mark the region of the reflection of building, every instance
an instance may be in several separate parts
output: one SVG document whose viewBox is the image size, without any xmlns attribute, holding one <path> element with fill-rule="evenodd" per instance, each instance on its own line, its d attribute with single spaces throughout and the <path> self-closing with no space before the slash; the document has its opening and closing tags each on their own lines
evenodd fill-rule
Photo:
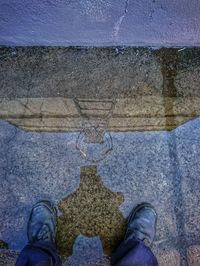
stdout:
<svg viewBox="0 0 200 266">
<path fill-rule="evenodd" d="M 161 130 L 170 130 L 200 115 L 200 93 L 199 89 L 200 77 L 200 49 L 187 49 L 179 51 L 175 49 L 163 49 L 155 51 L 144 49 L 128 48 L 116 54 L 115 49 L 108 48 L 104 49 L 40 48 L 15 48 L 15 54 L 11 48 L 1 48 L 2 55 L 0 69 L 2 78 L 0 80 L 0 117 L 26 130 L 35 131 L 79 131 L 84 129 L 87 137 L 86 141 L 93 142 L 100 142 L 105 131 L 128 131 Z"/>
<path fill-rule="evenodd" d="M 169 130 L 200 115 L 200 97 L 176 98 L 165 98 L 156 96 L 141 96 L 133 98 L 126 98 L 116 99 L 113 103 L 110 100 L 84 99 L 84 107 L 83 101 L 79 101 L 67 98 L 24 98 L 12 100 L 3 99 L 0 103 L 0 117 L 18 126 L 23 129 L 31 131 L 79 131 L 83 128 L 97 127 L 101 132 L 101 128 L 110 131 L 165 130 Z M 169 105 L 170 108 L 166 110 Z"/>
</svg>

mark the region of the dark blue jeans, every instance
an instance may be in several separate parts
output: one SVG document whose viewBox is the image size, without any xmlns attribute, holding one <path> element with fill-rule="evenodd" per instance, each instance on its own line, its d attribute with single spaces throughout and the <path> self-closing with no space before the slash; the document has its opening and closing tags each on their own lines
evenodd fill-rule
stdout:
<svg viewBox="0 0 200 266">
<path fill-rule="evenodd" d="M 157 260 L 152 252 L 149 248 L 145 246 L 143 242 L 133 239 L 127 241 L 123 241 L 112 256 L 111 261 L 111 266 L 158 266 Z M 30 244 L 25 247 L 20 254 L 16 263 L 16 266 L 61 266 L 62 264 L 60 259 L 57 253 L 55 246 L 49 243 L 43 242 L 39 242 L 35 244 Z"/>
<path fill-rule="evenodd" d="M 143 242 L 135 239 L 130 239 L 130 240 L 122 242 L 114 253 L 111 258 L 111 266 L 158 266 L 158 263 L 156 258 L 152 252 L 149 247 L 145 246 Z"/>
<path fill-rule="evenodd" d="M 28 244 L 21 252 L 19 256 L 15 265 L 16 266 L 62 266 L 62 264 L 60 258 L 54 245 L 50 243 L 42 241 L 41 241 L 34 244 Z"/>
</svg>

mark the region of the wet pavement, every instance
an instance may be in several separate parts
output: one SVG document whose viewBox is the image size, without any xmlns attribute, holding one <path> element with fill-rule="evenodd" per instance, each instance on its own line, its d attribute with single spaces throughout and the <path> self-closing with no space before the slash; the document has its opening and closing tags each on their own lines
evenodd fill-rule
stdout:
<svg viewBox="0 0 200 266">
<path fill-rule="evenodd" d="M 159 216 L 155 241 L 152 248 L 158 258 L 160 265 L 184 265 L 195 266 L 199 265 L 200 227 L 199 223 L 200 185 L 200 93 L 199 89 L 200 75 L 200 49 L 164 49 L 158 50 L 125 48 L 88 49 L 78 48 L 1 48 L 0 71 L 1 75 L 0 84 L 0 177 L 1 181 L 0 192 L 0 243 L 1 250 L 0 265 L 12 265 L 19 250 L 27 243 L 26 228 L 29 212 L 33 204 L 39 200 L 44 199 L 54 201 L 59 211 L 57 245 L 65 265 L 109 265 L 109 256 L 122 239 L 125 228 L 126 219 L 132 208 L 143 201 L 147 201 L 154 205 Z"/>
</svg>

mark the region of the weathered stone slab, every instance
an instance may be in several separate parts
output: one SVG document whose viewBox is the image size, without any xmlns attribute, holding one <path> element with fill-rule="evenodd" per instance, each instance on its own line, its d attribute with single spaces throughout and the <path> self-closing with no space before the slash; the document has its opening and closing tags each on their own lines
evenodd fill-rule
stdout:
<svg viewBox="0 0 200 266">
<path fill-rule="evenodd" d="M 60 48 L 38 47 L 13 47 L 13 48 L 0 48 L 0 64 L 1 75 L 0 84 L 0 97 L 17 98 L 33 98 L 60 97 L 73 98 L 77 97 L 82 98 L 100 99 L 104 98 L 108 99 L 149 95 L 185 97 L 193 97 L 200 96 L 199 89 L 199 75 L 200 61 L 199 56 L 200 48 L 176 49 L 166 49 L 154 50 L 147 48 L 88 48 Z"/>
<path fill-rule="evenodd" d="M 42 199 L 50 200 L 67 210 L 69 204 L 68 199 L 87 190 L 81 190 L 81 169 L 96 165 L 97 174 L 93 175 L 86 188 L 103 195 L 102 187 L 111 192 L 117 205 L 115 212 L 124 220 L 128 215 L 132 208 L 142 201 L 148 201 L 155 206 L 159 217 L 155 244 L 161 265 L 183 262 L 187 255 L 186 248 L 199 242 L 199 149 L 199 139 L 200 127 L 199 118 L 200 114 L 199 65 L 199 49 L 163 49 L 155 51 L 148 49 L 118 49 L 36 48 L 0 48 L 0 118 L 9 122 L 0 121 L 0 177 L 1 181 L 0 192 L 1 198 L 0 209 L 1 239 L 8 243 L 10 249 L 19 250 L 26 244 L 26 225 L 30 209 L 35 202 Z M 95 247 L 93 258 L 97 255 L 99 261 L 104 260 L 103 251 L 104 244 L 102 240 L 107 228 L 100 228 L 102 223 L 96 222 L 91 240 L 86 239 L 85 230 L 79 230 L 72 239 L 75 244 L 70 259 L 77 266 L 77 252 L 81 252 L 87 263 L 94 263 L 89 258 L 86 247 Z M 92 208 L 86 208 L 84 215 L 86 222 L 90 220 Z M 102 199 L 102 204 L 96 210 L 104 216 L 105 203 Z M 116 197 L 120 191 L 124 199 L 120 207 Z M 106 143 L 104 137 L 109 134 L 109 143 L 103 153 L 102 148 Z M 61 253 L 65 258 L 67 248 L 62 247 Z M 91 196 L 86 196 L 86 203 L 90 202 Z M 111 250 L 112 245 L 108 244 L 106 250 Z M 66 216 L 64 212 L 60 214 L 60 219 Z M 161 252 L 166 244 L 166 252 Z M 99 217 L 105 222 L 104 217 Z M 161 130 L 173 130 L 169 132 Z M 72 223 L 67 225 L 74 227 Z"/>
<path fill-rule="evenodd" d="M 50 97 L 48 98 L 20 98 L 12 100 L 11 100 L 4 98 L 0 98 L 0 103 L 1 117 L 3 118 L 16 117 L 14 118 L 39 117 L 46 117 L 53 116 L 51 117 L 64 116 L 78 116 L 79 114 L 76 107 L 74 102 L 73 99 L 57 97 L 56 98 Z"/>
<path fill-rule="evenodd" d="M 164 241 L 167 239 L 172 239 L 177 236 L 176 230 L 175 215 L 173 207 L 173 191 L 172 180 L 177 177 L 174 176 L 169 151 L 170 139 L 167 132 L 133 133 L 127 132 L 125 133 L 112 133 L 113 150 L 103 161 L 99 162 L 98 172 L 106 186 L 114 191 L 119 191 L 123 193 L 125 200 L 120 208 L 126 218 L 127 217 L 132 208 L 141 202 L 151 202 L 156 208 L 159 214 L 159 220 L 157 234 L 157 239 Z"/>
<path fill-rule="evenodd" d="M 166 49 L 154 50 L 146 48 L 89 48 L 55 48 L 33 47 L 19 48 L 0 48 L 0 117 L 26 130 L 35 131 L 80 131 L 88 121 L 95 127 L 103 127 L 102 131 L 123 131 L 170 130 L 200 115 L 200 95 L 199 90 L 200 74 L 200 49 L 196 48 L 190 49 Z"/>
<path fill-rule="evenodd" d="M 184 226 L 184 232 L 186 236 L 189 243 L 199 243 L 200 233 L 200 226 L 199 222 L 200 212 L 199 205 L 200 207 L 200 195 L 199 191 L 200 185 L 200 167 L 199 163 L 200 149 L 200 120 L 199 118 L 195 120 L 188 123 L 183 126 L 179 127 L 175 132 L 176 141 L 177 145 L 177 154 L 178 166 L 182 180 L 182 184 L 181 185 L 182 189 L 183 211 L 182 209 L 183 214 Z"/>
<path fill-rule="evenodd" d="M 111 133 L 113 145 L 112 151 L 108 154 L 98 163 L 97 172 L 105 187 L 114 193 L 119 192 L 123 193 L 124 201 L 119 207 L 123 217 L 127 217 L 132 208 L 142 201 L 149 201 L 156 207 L 159 217 L 155 242 L 158 249 L 167 242 L 167 248 L 176 246 L 181 249 L 181 258 L 184 253 L 184 246 L 188 242 L 197 241 L 199 237 L 199 213 L 198 172 L 198 161 L 199 155 L 198 151 L 199 135 L 199 118 L 186 124 L 171 132 L 131 132 Z M 0 222 L 2 226 L 0 238 L 8 243 L 10 248 L 20 250 L 26 243 L 26 224 L 31 207 L 39 199 L 49 199 L 56 203 L 63 201 L 63 208 L 67 208 L 68 203 L 65 207 L 65 199 L 74 192 L 78 191 L 80 179 L 80 170 L 82 166 L 88 165 L 87 158 L 83 159 L 75 146 L 79 133 L 47 133 L 25 132 L 5 122 L 1 122 L 0 126 L 1 146 L 0 150 L 1 186 Z M 174 255 L 161 255 L 163 263 L 167 261 L 178 261 L 178 257 Z M 103 246 L 95 242 L 99 251 Z M 85 215 L 90 217 L 90 210 Z M 73 260 L 77 261 L 74 254 Z"/>
<path fill-rule="evenodd" d="M 78 189 L 80 180 L 80 166 L 88 165 L 87 158 L 83 159 L 79 150 L 76 149 L 76 143 L 79 133 L 42 133 L 24 132 L 5 122 L 1 122 L 0 126 L 1 140 L 1 159 L 0 161 L 2 186 L 0 188 L 1 198 L 0 213 L 0 221 L 2 225 L 1 238 L 8 243 L 10 248 L 21 249 L 26 242 L 26 224 L 31 207 L 38 200 L 43 199 L 49 199 L 57 203 Z M 173 241 L 176 236 L 175 214 L 172 206 L 173 198 L 172 174 L 169 154 L 168 141 L 168 132 L 146 133 L 133 133 L 111 133 L 113 148 L 110 153 L 105 155 L 101 162 L 98 163 L 97 171 L 105 187 L 114 192 L 122 192 L 125 200 L 119 208 L 125 218 L 132 208 L 142 201 L 148 201 L 154 204 L 159 214 L 159 218 L 157 239 Z M 90 216 L 89 208 L 86 215 Z M 95 145 L 93 150 L 97 149 Z"/>
<path fill-rule="evenodd" d="M 170 97 L 148 96 L 139 96 L 132 98 L 118 98 L 112 101 L 106 99 L 102 100 L 98 99 L 81 99 L 75 100 L 68 98 L 57 97 L 43 98 L 19 98 L 14 100 L 10 100 L 5 98 L 1 98 L 0 105 L 0 118 L 6 120 L 27 131 L 62 131 L 66 132 L 77 131 L 91 127 L 102 128 L 103 131 L 124 131 L 171 130 L 184 123 L 195 118 L 200 115 L 200 97 Z"/>
<path fill-rule="evenodd" d="M 118 53 L 115 48 L 56 48 L 32 47 L 20 48 L 0 48 L 0 68 L 1 72 L 0 87 L 0 97 L 17 98 L 21 98 L 62 97 L 73 98 L 77 97 L 82 98 L 101 98 L 112 99 L 120 95 L 130 96 L 152 94 L 161 95 L 162 81 L 159 62 L 155 58 L 153 50 L 149 49 L 138 48 L 123 49 Z"/>
<path fill-rule="evenodd" d="M 199 17 L 199 13 L 200 5 L 198 0 L 192 0 L 191 2 L 179 0 L 173 1 L 151 1 L 141 0 L 138 2 L 131 1 L 109 0 L 93 1 L 95 0 L 61 1 L 43 1 L 38 4 L 33 0 L 20 2 L 16 2 L 1 0 L 0 13 L 0 22 L 1 26 L 0 33 L 0 45 L 19 45 L 23 46 L 38 45 L 63 46 L 77 45 L 82 46 L 110 46 L 114 45 L 149 46 L 159 47 L 166 46 L 188 46 L 200 45 L 200 34 L 199 30 L 200 26 Z"/>
</svg>

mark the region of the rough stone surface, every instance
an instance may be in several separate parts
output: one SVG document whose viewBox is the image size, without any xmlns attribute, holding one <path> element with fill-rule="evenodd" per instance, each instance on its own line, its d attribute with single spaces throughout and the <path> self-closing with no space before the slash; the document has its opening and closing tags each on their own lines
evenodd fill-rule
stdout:
<svg viewBox="0 0 200 266">
<path fill-rule="evenodd" d="M 106 188 L 101 181 L 100 176 L 97 176 L 96 170 L 97 172 L 96 166 L 81 167 L 80 180 L 80 184 L 77 191 L 61 201 L 58 206 L 62 214 L 59 218 L 58 221 L 57 246 L 63 256 L 69 256 L 72 252 L 73 244 L 75 240 L 80 234 L 91 237 L 97 235 L 99 235 L 101 239 L 105 254 L 110 255 L 122 240 L 125 232 L 125 220 L 119 210 L 119 205 L 123 204 L 123 198 L 122 193 L 114 193 Z"/>
<path fill-rule="evenodd" d="M 164 49 L 154 50 L 147 48 L 125 48 L 121 47 L 117 48 L 61 48 L 39 47 L 23 47 L 3 48 L 0 49 L 0 68 L 1 72 L 0 87 L 0 99 L 5 97 L 10 99 L 23 98 L 39 98 L 56 97 L 100 99 L 129 98 L 137 96 L 162 96 L 175 97 L 200 96 L 198 88 L 200 67 L 199 48 L 187 49 Z"/>
<path fill-rule="evenodd" d="M 0 98 L 5 97 L 5 90 L 8 98 L 18 98 L 65 97 L 70 98 L 111 99 L 115 98 L 119 95 L 123 97 L 125 95 L 128 97 L 139 95 L 162 95 L 162 80 L 160 72 L 160 64 L 155 57 L 156 51 L 142 48 L 140 49 L 125 49 L 121 48 L 118 52 L 115 48 L 100 48 L 96 49 L 84 48 L 73 48 L 25 47 L 16 47 L 12 48 L 0 48 L 1 73 L 0 88 Z M 196 51 L 193 57 L 196 58 Z"/>
<path fill-rule="evenodd" d="M 199 213 L 197 208 L 191 213 L 191 208 L 181 209 L 187 206 L 183 199 L 190 198 L 190 194 L 185 192 L 186 188 L 182 186 L 185 181 L 179 174 L 174 164 L 180 163 L 174 155 L 179 154 L 190 153 L 190 145 L 187 150 L 181 146 L 188 141 L 190 132 L 199 134 L 200 123 L 198 119 L 171 132 L 127 133 L 112 133 L 113 148 L 111 153 L 98 163 L 97 169 L 99 178 L 103 181 L 104 186 L 114 192 L 122 192 L 125 201 L 120 205 L 120 210 L 125 218 L 132 208 L 142 201 L 150 201 L 156 208 L 159 215 L 158 227 L 155 245 L 162 248 L 162 245 L 182 247 L 181 243 L 193 240 L 197 241 L 199 237 L 198 222 Z M 1 238 L 8 243 L 10 248 L 21 249 L 26 242 L 26 224 L 31 206 L 38 200 L 43 198 L 53 200 L 55 203 L 61 201 L 62 208 L 67 208 L 70 202 L 66 196 L 78 190 L 79 184 L 80 167 L 89 164 L 81 156 L 75 145 L 78 134 L 72 133 L 26 133 L 5 122 L 1 122 L 1 178 L 2 182 L 1 197 L 1 221 L 2 227 Z M 189 184 L 197 187 L 193 192 L 193 197 L 199 198 L 198 188 L 196 184 L 198 176 Z M 195 238 L 194 240 L 191 231 L 183 229 L 192 222 Z M 92 241 L 102 250 L 102 245 L 95 237 Z M 77 239 L 77 245 L 83 245 L 83 240 Z M 174 140 L 177 144 L 178 150 L 174 150 Z M 173 185 L 181 184 L 181 190 Z M 100 232 L 98 223 L 95 232 Z M 90 212 L 86 212 L 86 216 L 91 216 Z M 183 131 L 186 137 L 180 136 Z M 182 171 L 187 172 L 183 166 Z M 80 234 L 85 233 L 81 229 Z M 190 207 L 194 205 L 190 202 Z M 60 220 L 65 212 L 60 216 Z M 100 238 L 104 232 L 100 233 Z M 179 201 L 182 197 L 183 202 Z"/>
<path fill-rule="evenodd" d="M 200 114 L 200 97 L 170 97 L 148 96 L 138 96 L 133 98 L 118 98 L 113 100 L 101 99 L 92 99 L 76 100 L 69 98 L 60 97 L 36 98 L 18 98 L 11 100 L 4 98 L 0 98 L 0 117 L 21 128 L 27 131 L 66 132 L 71 132 L 85 130 L 88 140 L 92 142 L 101 142 L 105 130 L 110 131 L 130 131 L 171 130 L 184 123 L 196 117 Z M 99 133 L 100 141 L 97 140 L 98 136 L 92 136 L 92 132 L 87 132 L 88 129 L 96 128 L 96 133 Z M 84 107 L 82 104 L 84 101 Z"/>
<path fill-rule="evenodd" d="M 188 123 L 184 126 L 179 127 L 176 131 L 175 134 L 176 141 L 177 159 L 178 160 L 177 169 L 182 180 L 181 186 L 182 194 L 179 198 L 183 200 L 183 206 L 182 204 L 183 211 L 184 227 L 182 228 L 187 236 L 189 243 L 199 243 L 199 238 L 200 226 L 198 218 L 200 214 L 200 209 L 196 206 L 200 205 L 199 189 L 200 187 L 200 168 L 198 159 L 200 155 L 200 143 L 199 136 L 200 132 L 199 125 L 199 119 Z"/>
<path fill-rule="evenodd" d="M 0 9 L 0 22 L 1 26 L 0 33 L 0 45 L 45 45 L 58 46 L 79 45 L 100 46 L 119 45 L 170 46 L 178 46 L 182 45 L 187 46 L 196 45 L 200 45 L 200 24 L 199 20 L 200 4 L 198 0 L 178 0 L 174 1 L 168 0 L 144 0 L 136 1 L 126 0 L 122 1 L 118 0 L 85 0 L 71 1 L 55 0 L 43 1 L 25 0 L 21 2 L 14 0 L 1 0 Z"/>
<path fill-rule="evenodd" d="M 88 139 L 95 143 L 95 135 L 99 135 L 97 142 L 102 142 L 104 131 L 133 131 L 156 130 L 170 130 L 200 115 L 200 95 L 198 87 L 200 80 L 200 49 L 187 49 L 183 50 L 173 49 L 162 49 L 154 51 L 150 49 L 138 49 L 128 48 L 119 50 L 111 49 L 43 48 L 0 48 L 1 57 L 0 62 L 1 77 L 0 82 L 0 117 L 26 130 L 33 131 L 60 131 L 69 132 L 80 131 L 89 127 L 94 129 L 92 134 L 86 134 Z"/>
<path fill-rule="evenodd" d="M 31 207 L 37 201 L 43 199 L 50 200 L 56 204 L 59 210 L 58 247 L 65 265 L 109 265 L 109 255 L 123 233 L 124 222 L 132 208 L 143 201 L 147 201 L 154 205 L 158 213 L 157 231 L 153 249 L 161 265 L 178 265 L 197 260 L 199 240 L 200 173 L 199 162 L 200 158 L 199 77 L 199 49 L 187 49 L 180 51 L 174 49 L 154 51 L 146 49 L 124 49 L 117 53 L 114 49 L 90 49 L 10 48 L 1 50 L 0 109 L 1 120 L 0 125 L 0 222 L 1 226 L 0 237 L 1 248 L 10 247 L 9 251 L 2 249 L 1 253 L 7 261 L 14 260 L 11 250 L 19 251 L 27 243 L 26 225 Z M 148 119 L 154 117 L 154 126 L 163 121 L 163 131 L 148 131 Z M 49 132 L 35 132 L 37 125 L 43 129 L 50 125 Z M 23 131 L 24 125 L 33 126 L 33 132 Z M 143 126 L 141 132 L 135 130 L 136 121 Z M 108 231 L 112 232 L 112 239 L 107 242 Z M 18 118 L 18 127 L 12 124 Z M 65 122 L 71 117 L 70 122 L 65 127 Z M 53 119 L 55 124 L 48 123 L 49 119 Z M 63 114 L 61 122 L 55 122 Z M 112 130 L 111 123 L 116 126 L 116 130 Z M 59 125 L 63 127 L 63 132 L 56 132 L 61 131 Z"/>
<path fill-rule="evenodd" d="M 191 266 L 195 266 L 200 265 L 200 246 L 190 246 L 187 250 L 187 255 L 188 265 Z"/>
</svg>

